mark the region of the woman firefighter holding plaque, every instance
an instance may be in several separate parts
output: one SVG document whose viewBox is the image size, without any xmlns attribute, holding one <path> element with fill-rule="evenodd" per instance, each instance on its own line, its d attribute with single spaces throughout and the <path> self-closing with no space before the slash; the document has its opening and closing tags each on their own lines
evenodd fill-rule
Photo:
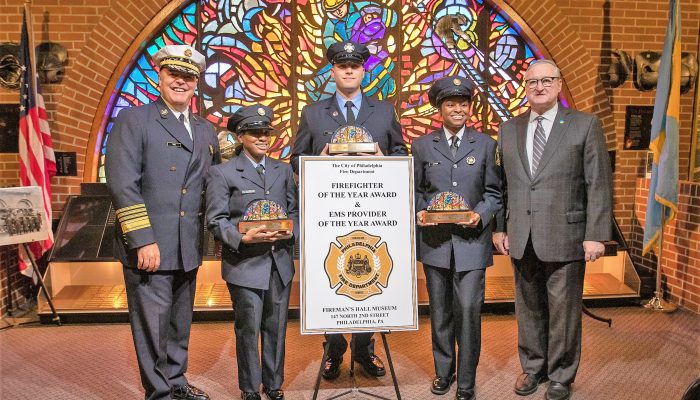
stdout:
<svg viewBox="0 0 700 400">
<path fill-rule="evenodd" d="M 268 106 L 254 105 L 242 107 L 231 116 L 227 124 L 228 129 L 236 134 L 239 145 L 230 161 L 209 170 L 207 181 L 207 208 L 206 215 L 208 227 L 222 243 L 222 277 L 226 281 L 231 296 L 235 317 L 236 357 L 238 368 L 238 379 L 242 400 L 260 399 L 260 388 L 268 399 L 285 399 L 281 388 L 284 377 L 285 338 L 289 297 L 294 270 L 292 257 L 294 240 L 298 235 L 298 209 L 297 191 L 291 165 L 265 156 L 271 141 L 273 112 Z M 259 338 L 261 342 L 262 357 L 258 350 Z"/>
<path fill-rule="evenodd" d="M 431 385 L 431 392 L 440 395 L 448 393 L 453 382 L 457 381 L 456 400 L 467 400 L 475 398 L 475 375 L 480 353 L 481 331 L 481 308 L 484 301 L 485 269 L 493 264 L 490 224 L 494 215 L 501 207 L 499 162 L 497 156 L 497 142 L 489 136 L 466 127 L 474 86 L 464 77 L 447 77 L 436 81 L 428 92 L 429 102 L 436 108 L 444 127 L 415 140 L 412 145 L 416 197 L 418 260 L 423 263 L 430 303 L 433 357 L 436 375 Z"/>
</svg>

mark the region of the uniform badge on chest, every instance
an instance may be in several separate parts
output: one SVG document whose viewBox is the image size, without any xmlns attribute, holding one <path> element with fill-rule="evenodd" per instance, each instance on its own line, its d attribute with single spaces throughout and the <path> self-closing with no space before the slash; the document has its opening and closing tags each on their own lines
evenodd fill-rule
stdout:
<svg viewBox="0 0 700 400">
<path fill-rule="evenodd" d="M 466 158 L 466 162 L 468 165 L 472 165 L 475 164 L 476 160 L 477 159 L 473 156 L 469 156 Z"/>
</svg>

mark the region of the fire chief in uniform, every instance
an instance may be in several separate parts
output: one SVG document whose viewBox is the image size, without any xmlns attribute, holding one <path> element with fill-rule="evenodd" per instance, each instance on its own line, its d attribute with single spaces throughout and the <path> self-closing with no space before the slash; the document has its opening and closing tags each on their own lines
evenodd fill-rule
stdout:
<svg viewBox="0 0 700 400">
<path fill-rule="evenodd" d="M 146 399 L 209 399 L 204 392 L 189 384 L 185 376 L 197 272 L 202 260 L 200 243 L 203 229 L 204 177 L 209 167 L 219 160 L 218 142 L 212 125 L 189 110 L 199 74 L 205 67 L 203 55 L 187 45 L 169 45 L 160 50 L 152 57 L 158 67 L 160 97 L 154 103 L 121 111 L 108 138 L 105 168 L 107 183 L 116 212 L 117 222 L 116 254 L 122 262 L 133 338 Z"/>
<path fill-rule="evenodd" d="M 340 127 L 346 125 L 364 126 L 377 144 L 376 152 L 368 155 L 407 155 L 407 150 L 393 106 L 387 102 L 364 96 L 361 90 L 361 84 L 365 73 L 364 65 L 371 54 L 365 45 L 349 41 L 332 44 L 325 55 L 332 65 L 331 73 L 336 85 L 336 93 L 329 98 L 307 105 L 302 111 L 301 120 L 293 146 L 290 163 L 298 174 L 298 157 L 305 155 L 328 155 L 327 146 L 331 141 L 333 132 Z M 374 342 L 371 338 L 373 333 L 356 333 L 352 335 L 357 353 L 355 358 L 367 373 L 373 376 L 381 376 L 386 373 L 382 362 L 374 353 Z M 342 357 L 348 346 L 343 334 L 330 334 L 325 336 L 330 346 L 323 373 L 325 379 L 334 379 L 339 376 Z"/>
<path fill-rule="evenodd" d="M 412 146 L 414 161 L 418 240 L 418 259 L 423 263 L 430 303 L 432 346 L 436 374 L 430 390 L 437 395 L 447 394 L 456 375 L 457 384 L 456 400 L 469 400 L 475 397 L 475 376 L 480 353 L 481 335 L 481 310 L 484 300 L 485 269 L 493 264 L 491 237 L 491 222 L 495 214 L 502 206 L 500 190 L 500 172 L 496 157 L 497 142 L 489 136 L 465 127 L 468 118 L 473 87 L 465 78 L 445 77 L 435 82 L 428 93 L 430 102 L 438 110 L 443 122 L 443 128 L 415 140 Z M 427 206 L 433 197 L 441 192 L 453 192 L 461 195 L 474 213 L 470 220 L 457 224 L 430 224 L 425 219 Z"/>
<path fill-rule="evenodd" d="M 242 107 L 232 115 L 227 124 L 229 130 L 236 133 L 240 144 L 230 162 L 211 167 L 207 179 L 207 226 L 222 243 L 222 275 L 228 286 L 235 314 L 236 355 L 238 367 L 238 381 L 242 400 L 258 400 L 261 383 L 268 399 L 275 400 L 285 399 L 281 388 L 284 378 L 284 361 L 287 312 L 294 269 L 292 256 L 294 237 L 298 237 L 298 209 L 297 189 L 292 170 L 288 164 L 265 156 L 269 147 L 273 112 L 268 106 L 255 105 Z M 287 211 L 287 217 L 293 221 L 293 231 L 268 231 L 261 227 L 253 228 L 242 234 L 238 225 L 250 204 L 259 200 L 272 200 Z M 261 343 L 262 359 L 258 350 L 258 339 Z"/>
</svg>

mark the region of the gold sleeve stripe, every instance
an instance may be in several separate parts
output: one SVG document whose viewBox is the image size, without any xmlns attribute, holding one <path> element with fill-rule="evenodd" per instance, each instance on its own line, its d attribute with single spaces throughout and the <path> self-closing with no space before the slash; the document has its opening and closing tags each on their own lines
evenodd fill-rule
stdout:
<svg viewBox="0 0 700 400">
<path fill-rule="evenodd" d="M 121 208 L 116 210 L 117 215 L 118 214 L 128 211 L 143 208 L 141 209 L 145 209 L 145 205 L 144 203 L 140 203 L 134 205 Z"/>
<path fill-rule="evenodd" d="M 138 221 L 133 222 L 121 223 L 122 231 L 124 234 L 141 229 L 147 228 L 151 226 L 150 221 L 151 220 L 146 219 L 146 220 L 138 222 Z"/>
<path fill-rule="evenodd" d="M 121 221 L 136 218 L 136 217 L 147 216 L 147 212 L 144 210 L 137 210 L 139 211 L 134 211 L 120 214 L 116 217 Z"/>
<path fill-rule="evenodd" d="M 143 217 L 136 218 L 120 221 L 120 224 L 123 225 L 127 224 L 128 225 L 136 224 L 145 221 L 150 221 L 148 217 L 149 216 L 141 216 Z"/>
</svg>

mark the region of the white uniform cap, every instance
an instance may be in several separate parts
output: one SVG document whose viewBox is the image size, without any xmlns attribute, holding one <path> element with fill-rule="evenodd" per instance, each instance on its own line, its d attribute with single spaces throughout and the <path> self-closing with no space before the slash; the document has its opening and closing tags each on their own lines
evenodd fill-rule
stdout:
<svg viewBox="0 0 700 400">
<path fill-rule="evenodd" d="M 191 75 L 198 76 L 206 68 L 205 57 L 195 49 L 188 45 L 167 45 L 156 52 L 152 57 L 155 63 L 161 68 L 166 67 L 172 70 Z"/>
</svg>

